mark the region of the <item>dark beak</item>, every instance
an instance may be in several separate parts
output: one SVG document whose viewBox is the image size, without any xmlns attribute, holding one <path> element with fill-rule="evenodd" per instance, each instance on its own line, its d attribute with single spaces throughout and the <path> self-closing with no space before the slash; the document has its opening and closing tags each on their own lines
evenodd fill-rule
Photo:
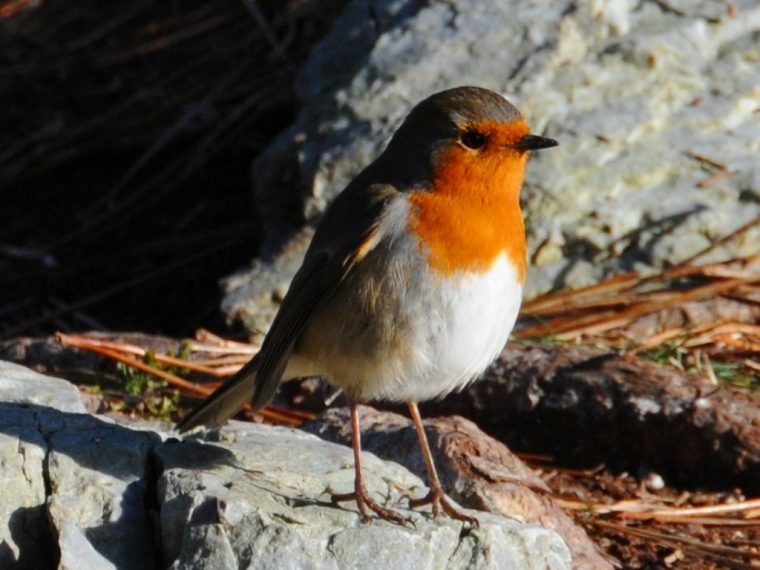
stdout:
<svg viewBox="0 0 760 570">
<path fill-rule="evenodd" d="M 526 135 L 513 146 L 514 149 L 520 151 L 527 151 L 538 150 L 553 147 L 559 144 L 556 140 L 531 134 Z"/>
</svg>

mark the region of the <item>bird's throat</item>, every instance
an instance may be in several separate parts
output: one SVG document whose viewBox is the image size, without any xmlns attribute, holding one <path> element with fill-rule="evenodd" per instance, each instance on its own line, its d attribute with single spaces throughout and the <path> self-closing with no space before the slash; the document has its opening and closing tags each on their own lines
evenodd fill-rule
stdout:
<svg viewBox="0 0 760 570">
<path fill-rule="evenodd" d="M 523 283 L 526 270 L 526 254 L 524 226 L 519 201 L 519 192 L 522 185 L 527 155 L 512 154 L 508 156 L 495 152 L 473 156 L 463 149 L 454 148 L 441 160 L 431 190 L 411 192 L 409 199 L 411 204 L 409 230 L 420 239 L 421 247 L 427 252 L 431 268 L 446 275 L 458 272 L 487 272 L 499 257 L 505 253 L 514 267 L 518 280 Z"/>
</svg>

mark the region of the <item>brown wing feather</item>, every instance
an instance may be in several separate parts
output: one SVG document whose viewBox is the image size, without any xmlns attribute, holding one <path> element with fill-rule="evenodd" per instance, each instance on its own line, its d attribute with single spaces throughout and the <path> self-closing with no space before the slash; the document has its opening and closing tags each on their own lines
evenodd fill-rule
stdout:
<svg viewBox="0 0 760 570">
<path fill-rule="evenodd" d="M 237 413 L 249 400 L 254 410 L 264 407 L 272 398 L 279 384 L 294 346 L 315 308 L 328 299 L 340 285 L 347 274 L 366 252 L 385 204 L 396 192 L 393 187 L 382 185 L 359 187 L 351 185 L 338 197 L 326 214 L 287 293 L 257 356 L 176 425 L 179 431 L 186 431 L 198 425 L 218 426 Z M 367 224 L 357 223 L 361 220 L 368 220 Z"/>
<path fill-rule="evenodd" d="M 186 431 L 199 425 L 219 426 L 235 414 L 250 400 L 254 409 L 260 409 L 270 401 L 278 385 L 294 344 L 313 309 L 325 295 L 321 271 L 328 255 L 324 254 L 310 256 L 298 272 L 264 341 L 260 352 L 236 374 L 184 418 L 177 426 L 178 431 Z"/>
</svg>

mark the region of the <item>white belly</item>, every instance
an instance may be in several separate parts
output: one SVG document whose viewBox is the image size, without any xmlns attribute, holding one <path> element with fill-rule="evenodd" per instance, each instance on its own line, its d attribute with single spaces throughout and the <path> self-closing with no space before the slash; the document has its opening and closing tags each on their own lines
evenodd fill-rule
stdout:
<svg viewBox="0 0 760 570">
<path fill-rule="evenodd" d="M 481 373 L 501 351 L 514 325 L 520 306 L 522 289 L 513 266 L 506 256 L 499 257 L 485 273 L 461 273 L 445 276 L 421 270 L 425 262 L 410 245 L 406 256 L 382 260 L 387 266 L 387 276 L 379 280 L 359 272 L 345 290 L 319 312 L 302 336 L 286 371 L 286 377 L 320 374 L 354 400 L 422 401 L 439 397 L 463 387 Z M 360 296 L 354 293 L 362 287 L 366 288 Z M 368 304 L 367 297 L 375 300 Z"/>
<path fill-rule="evenodd" d="M 454 283 L 442 285 L 438 294 L 441 310 L 436 313 L 432 311 L 428 319 L 423 320 L 423 336 L 427 333 L 427 342 L 420 343 L 417 355 L 412 357 L 420 364 L 420 381 L 408 382 L 397 399 L 408 400 L 422 400 L 431 399 L 461 388 L 481 374 L 502 350 L 515 323 L 521 303 L 522 286 L 518 283 L 515 269 L 504 255 L 498 259 L 487 273 L 456 276 Z"/>
</svg>

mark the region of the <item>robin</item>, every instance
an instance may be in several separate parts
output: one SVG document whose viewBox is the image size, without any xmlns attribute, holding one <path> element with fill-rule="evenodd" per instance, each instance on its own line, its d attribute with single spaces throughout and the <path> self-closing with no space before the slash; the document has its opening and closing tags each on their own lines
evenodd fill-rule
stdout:
<svg viewBox="0 0 760 570">
<path fill-rule="evenodd" d="M 558 141 L 532 134 L 518 110 L 499 94 L 479 87 L 459 87 L 436 93 L 415 106 L 393 137 L 384 152 L 340 193 L 325 213 L 257 356 L 178 424 L 181 432 L 200 425 L 219 426 L 239 411 L 249 401 L 254 411 L 269 404 L 281 380 L 320 375 L 342 391 L 350 401 L 355 471 L 354 493 L 333 496 L 333 501 L 355 500 L 364 521 L 371 514 L 401 524 L 409 518 L 376 502 L 368 493 L 362 477 L 360 432 L 357 402 L 380 400 L 406 402 L 416 429 L 429 479 L 429 495 L 409 502 L 412 507 L 431 503 L 434 516 L 441 509 L 454 518 L 477 524 L 446 496 L 439 481 L 416 403 L 460 390 L 482 373 L 503 348 L 518 316 L 526 270 L 526 245 L 519 196 L 529 151 L 556 146 Z"/>
</svg>

